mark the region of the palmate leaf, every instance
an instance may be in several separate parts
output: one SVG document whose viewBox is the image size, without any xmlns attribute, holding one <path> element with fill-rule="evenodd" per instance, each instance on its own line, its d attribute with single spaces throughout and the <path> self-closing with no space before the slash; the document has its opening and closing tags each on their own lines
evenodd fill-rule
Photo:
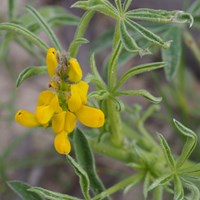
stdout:
<svg viewBox="0 0 200 200">
<path fill-rule="evenodd" d="M 184 180 L 183 183 L 184 187 L 186 187 L 190 192 L 191 193 L 188 199 L 197 200 L 199 200 L 200 198 L 200 192 L 198 187 L 193 183 L 189 181 Z"/>
<path fill-rule="evenodd" d="M 160 37 L 147 29 L 141 25 L 137 23 L 132 20 L 128 20 L 130 19 L 126 20 L 127 24 L 129 25 L 131 29 L 136 30 L 138 32 L 145 38 L 151 42 L 164 48 L 169 48 L 170 46 L 171 41 L 164 42 Z"/>
<path fill-rule="evenodd" d="M 166 78 L 170 81 L 176 74 L 180 65 L 181 61 L 182 50 L 181 33 L 181 29 L 178 27 L 173 26 L 166 32 L 165 37 L 166 40 L 170 40 L 171 38 L 172 42 L 170 48 L 166 49 L 162 49 L 162 56 L 163 62 L 166 62 L 166 66 L 164 67 Z"/>
<path fill-rule="evenodd" d="M 22 71 L 21 72 L 18 77 L 16 82 L 16 86 L 19 87 L 23 81 L 30 77 L 37 75 L 46 74 L 47 72 L 47 67 L 45 66 L 40 66 L 36 67 L 28 67 L 26 68 Z"/>
</svg>

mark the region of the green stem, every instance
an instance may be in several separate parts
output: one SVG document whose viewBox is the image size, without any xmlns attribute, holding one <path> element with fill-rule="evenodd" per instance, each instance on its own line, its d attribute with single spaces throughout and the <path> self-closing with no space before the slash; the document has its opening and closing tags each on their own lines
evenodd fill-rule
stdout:
<svg viewBox="0 0 200 200">
<path fill-rule="evenodd" d="M 107 101 L 107 110 L 109 119 L 109 123 L 111 135 L 111 142 L 116 146 L 121 146 L 123 141 L 123 137 L 122 124 L 120 114 L 118 110 L 116 108 L 116 103 L 110 98 L 108 98 Z"/>
<path fill-rule="evenodd" d="M 142 181 L 142 180 L 144 176 L 144 174 L 143 173 L 139 173 L 137 174 L 132 176 L 126 179 L 111 187 L 103 192 L 99 194 L 93 198 L 91 199 L 93 200 L 97 200 L 105 198 L 105 197 L 110 195 L 127 186 L 131 184 L 132 188 L 133 187 Z"/>
<path fill-rule="evenodd" d="M 137 162 L 136 155 L 135 157 L 134 152 L 127 152 L 127 151 L 113 146 L 109 144 L 106 144 L 102 142 L 97 142 L 93 140 L 88 140 L 89 143 L 92 149 L 93 149 L 98 153 L 105 155 L 119 161 L 121 161 L 125 163 L 133 162 Z"/>
<path fill-rule="evenodd" d="M 79 43 L 77 43 L 77 39 L 83 37 L 83 36 L 85 33 L 90 21 L 91 21 L 92 18 L 95 12 L 96 11 L 87 11 L 83 16 L 77 28 L 74 38 L 69 47 L 69 51 L 71 56 L 74 57 L 78 56 L 77 55 L 78 50 L 81 44 Z"/>
<path fill-rule="evenodd" d="M 200 55 L 199 57 L 200 53 L 200 49 L 198 47 L 196 42 L 191 34 L 185 29 L 183 32 L 184 40 L 187 46 L 190 48 L 199 64 L 200 64 Z"/>
</svg>

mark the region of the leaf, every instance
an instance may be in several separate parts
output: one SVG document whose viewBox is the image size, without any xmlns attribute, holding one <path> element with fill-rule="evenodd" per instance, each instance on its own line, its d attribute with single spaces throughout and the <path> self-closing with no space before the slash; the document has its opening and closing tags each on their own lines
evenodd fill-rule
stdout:
<svg viewBox="0 0 200 200">
<path fill-rule="evenodd" d="M 87 10 L 91 10 L 99 12 L 111 17 L 115 19 L 116 19 L 120 18 L 118 16 L 118 12 L 117 10 L 109 1 L 105 0 L 91 0 L 87 1 L 79 1 L 72 5 L 71 7 L 81 8 L 82 9 Z"/>
<path fill-rule="evenodd" d="M 72 165 L 76 173 L 79 177 L 79 181 L 81 188 L 83 194 L 86 200 L 89 200 L 90 198 L 89 192 L 90 184 L 88 176 L 85 170 L 69 155 L 66 155 L 66 158 L 68 162 Z"/>
<path fill-rule="evenodd" d="M 148 195 L 148 191 L 150 191 L 148 189 L 150 185 L 150 182 L 151 176 L 150 172 L 147 172 L 144 180 L 143 189 L 143 194 L 145 199 L 147 199 Z"/>
<path fill-rule="evenodd" d="M 17 194 L 18 194 L 19 197 L 23 199 L 21 200 L 43 200 L 40 196 L 30 191 L 27 190 L 32 186 L 27 185 L 29 184 L 22 183 L 24 182 L 13 180 L 15 181 L 8 181 L 7 183 L 10 188 Z"/>
<path fill-rule="evenodd" d="M 96 172 L 95 161 L 91 150 L 87 140 L 83 133 L 78 129 L 75 130 L 73 137 L 74 146 L 76 157 L 76 158 L 79 164 L 86 172 L 89 178 L 91 186 L 95 195 L 96 195 L 104 191 L 105 190 L 104 186 L 102 182 L 98 176 Z M 107 197 L 106 199 L 108 199 Z"/>
<path fill-rule="evenodd" d="M 180 178 L 176 175 L 174 177 L 174 200 L 184 200 L 184 192 L 182 183 Z"/>
<path fill-rule="evenodd" d="M 12 21 L 14 16 L 15 6 L 15 0 L 8 0 L 8 13 L 9 21 Z"/>
<path fill-rule="evenodd" d="M 138 52 L 142 50 L 140 47 L 139 48 L 136 42 L 130 35 L 127 30 L 125 23 L 122 21 L 120 21 L 120 37 L 123 44 L 123 45 L 127 51 L 132 52 Z"/>
<path fill-rule="evenodd" d="M 16 86 L 19 87 L 23 81 L 30 77 L 37 75 L 46 74 L 47 72 L 47 67 L 45 66 L 41 66 L 37 67 L 28 67 L 23 70 L 19 75 L 16 82 Z"/>
<path fill-rule="evenodd" d="M 30 6 L 26 6 L 26 8 L 30 13 L 37 21 L 43 29 L 47 34 L 52 42 L 55 48 L 59 51 L 63 50 L 62 49 L 60 44 L 58 40 L 53 31 L 44 19 L 37 10 Z"/>
<path fill-rule="evenodd" d="M 193 151 L 196 146 L 197 142 L 197 135 L 191 130 L 186 127 L 182 124 L 176 120 L 175 119 L 173 120 L 176 127 L 183 135 L 187 136 L 187 139 L 185 144 L 182 150 L 181 154 L 178 159 L 176 165 L 177 168 L 180 168 L 189 157 Z"/>
<path fill-rule="evenodd" d="M 164 48 L 169 48 L 170 46 L 171 41 L 170 43 L 170 41 L 166 42 L 165 42 L 157 35 L 147 29 L 139 24 L 131 20 L 126 20 L 127 24 L 131 27 L 131 29 L 138 31 L 143 37 L 155 44 L 160 46 Z"/>
<path fill-rule="evenodd" d="M 47 44 L 46 44 L 38 37 L 27 29 L 19 25 L 12 23 L 0 23 L 0 30 L 4 30 L 13 32 L 18 33 L 22 35 L 27 38 L 27 39 L 35 44 L 39 47 L 43 49 L 42 50 L 46 52 L 48 48 Z"/>
<path fill-rule="evenodd" d="M 171 152 L 171 151 L 170 147 L 169 147 L 167 142 L 164 137 L 160 134 L 157 136 L 159 136 L 161 145 L 165 156 L 169 165 L 172 170 L 174 170 L 176 165 L 175 166 L 175 161 Z"/>
<path fill-rule="evenodd" d="M 94 98 L 98 100 L 102 100 L 107 99 L 110 94 L 109 94 L 107 90 L 96 90 L 98 91 L 94 91 L 90 93 L 89 92 L 88 98 Z"/>
<path fill-rule="evenodd" d="M 168 81 L 170 81 L 176 74 L 180 65 L 181 61 L 182 48 L 181 35 L 181 29 L 178 27 L 173 26 L 172 28 L 168 30 L 165 37 L 167 40 L 171 39 L 172 41 L 171 45 L 169 49 L 162 49 L 162 59 L 166 64 L 165 69 L 164 67 L 166 77 L 167 77 Z"/>
<path fill-rule="evenodd" d="M 33 192 L 37 194 L 46 199 L 51 200 L 82 200 L 82 199 L 74 197 L 69 195 L 63 194 L 57 192 L 53 192 L 42 188 L 40 187 L 32 187 L 28 190 L 31 192 Z"/>
<path fill-rule="evenodd" d="M 142 65 L 141 65 L 131 68 L 121 76 L 116 86 L 115 85 L 115 90 L 123 85 L 124 83 L 125 82 L 131 77 L 142 73 L 151 71 L 157 69 L 161 68 L 165 66 L 165 63 L 163 62 L 158 62 L 154 63 L 150 63 Z"/>
<path fill-rule="evenodd" d="M 86 38 L 80 37 L 81 38 L 77 38 L 74 40 L 74 44 L 75 43 L 79 45 L 89 43 L 89 39 L 88 41 Z"/>
<path fill-rule="evenodd" d="M 184 185 L 191 193 L 191 195 L 189 199 L 195 200 L 199 200 L 200 198 L 200 192 L 198 187 L 193 183 L 189 181 L 184 180 L 183 185 L 184 183 Z"/>
<path fill-rule="evenodd" d="M 90 58 L 90 64 L 92 72 L 94 76 L 101 84 L 101 88 L 105 88 L 106 90 L 107 87 L 101 76 L 98 71 L 95 60 L 94 54 L 92 54 Z"/>
<path fill-rule="evenodd" d="M 147 99 L 151 102 L 153 103 L 157 103 L 161 102 L 162 98 L 160 97 L 156 97 L 150 94 L 148 91 L 144 90 L 120 90 L 122 91 L 118 91 L 113 95 L 120 96 L 142 96 Z"/>
<path fill-rule="evenodd" d="M 123 4 L 123 7 L 124 11 L 127 11 L 130 6 L 132 2 L 132 0 L 125 0 Z"/>
<path fill-rule="evenodd" d="M 171 175 L 167 174 L 169 175 L 164 175 L 155 180 L 150 186 L 149 185 L 148 191 L 150 191 L 161 185 L 165 185 L 166 184 L 172 179 L 172 175 L 170 174 Z"/>
<path fill-rule="evenodd" d="M 183 11 L 174 11 L 158 10 L 146 8 L 141 8 L 139 9 L 135 9 L 127 12 L 126 14 L 128 18 L 131 18 L 135 20 L 143 20 L 155 22 L 167 23 L 171 22 L 178 23 L 189 23 L 191 28 L 193 22 L 193 18 L 191 14 Z"/>
</svg>

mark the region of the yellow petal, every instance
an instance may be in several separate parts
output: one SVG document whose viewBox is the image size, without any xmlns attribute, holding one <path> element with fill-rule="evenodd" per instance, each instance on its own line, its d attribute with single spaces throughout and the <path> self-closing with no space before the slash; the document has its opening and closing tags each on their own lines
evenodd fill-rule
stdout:
<svg viewBox="0 0 200 200">
<path fill-rule="evenodd" d="M 66 112 L 64 111 L 62 112 L 61 112 L 57 114 L 54 115 L 52 119 L 52 128 L 55 133 L 59 133 L 63 131 L 64 129 L 65 124 L 65 120 Z"/>
<path fill-rule="evenodd" d="M 69 133 L 73 131 L 75 127 L 76 123 L 76 116 L 72 113 L 68 111 L 67 110 L 65 117 L 65 125 L 64 130 Z"/>
<path fill-rule="evenodd" d="M 54 74 L 55 76 L 56 70 L 55 72 L 57 65 L 58 67 L 57 55 L 56 50 L 53 48 L 49 48 L 47 52 L 46 59 L 46 63 L 48 71 L 49 76 L 52 77 Z"/>
<path fill-rule="evenodd" d="M 86 82 L 82 81 L 81 81 L 78 83 L 71 86 L 76 88 L 76 90 L 80 96 L 82 103 L 82 104 L 86 104 L 87 102 L 87 95 L 89 87 L 89 86 Z"/>
<path fill-rule="evenodd" d="M 42 91 L 40 94 L 38 98 L 38 106 L 49 105 L 54 97 L 56 96 L 56 93 L 53 92 L 49 90 L 44 90 L 46 91 Z"/>
<path fill-rule="evenodd" d="M 69 154 L 69 153 L 71 150 L 71 146 L 68 138 L 66 133 L 64 132 L 62 132 L 58 134 L 55 137 L 54 142 L 54 146 L 56 150 L 59 154 Z"/>
<path fill-rule="evenodd" d="M 104 117 L 104 113 L 99 109 L 91 107 L 85 106 L 84 105 L 75 113 L 77 117 L 80 121 L 83 124 L 89 127 L 94 128 L 98 128 L 104 125 L 105 118 Z"/>
<path fill-rule="evenodd" d="M 38 106 L 49 106 L 50 108 L 51 109 L 55 111 L 56 112 L 61 112 L 62 110 L 59 104 L 59 102 L 57 94 L 51 91 L 47 90 L 42 92 L 41 92 L 38 98 Z"/>
<path fill-rule="evenodd" d="M 15 121 L 22 125 L 23 126 L 31 128 L 32 127 L 38 126 L 40 125 L 38 121 L 36 119 L 34 114 L 26 110 L 20 110 L 16 113 L 15 117 Z"/>
<path fill-rule="evenodd" d="M 50 108 L 50 106 L 37 106 L 36 111 L 36 112 L 35 116 L 37 120 L 40 124 L 44 125 L 50 122 L 50 121 L 52 117 L 55 112 L 55 111 Z"/>
<path fill-rule="evenodd" d="M 69 99 L 68 100 L 68 107 L 71 112 L 74 112 L 78 110 L 78 108 L 79 110 L 82 104 L 81 98 L 77 90 L 76 84 L 72 84 L 74 85 L 71 85 L 71 95 Z"/>
<path fill-rule="evenodd" d="M 79 82 L 82 78 L 82 71 L 80 66 L 78 62 L 75 58 L 71 58 L 67 61 L 69 62 L 68 71 L 68 80 L 71 82 Z"/>
</svg>

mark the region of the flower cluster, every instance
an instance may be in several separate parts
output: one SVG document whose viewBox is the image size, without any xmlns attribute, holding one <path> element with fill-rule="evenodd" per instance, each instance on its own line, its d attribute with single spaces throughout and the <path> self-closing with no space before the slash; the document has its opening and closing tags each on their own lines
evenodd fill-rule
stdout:
<svg viewBox="0 0 200 200">
<path fill-rule="evenodd" d="M 75 128 L 77 119 L 83 124 L 89 127 L 96 128 L 103 126 L 104 122 L 104 113 L 99 109 L 87 106 L 87 95 L 89 86 L 86 82 L 82 81 L 82 71 L 80 66 L 78 62 L 75 58 L 70 58 L 65 54 L 61 54 L 53 48 L 49 48 L 47 53 L 46 60 L 47 67 L 49 75 L 51 79 L 49 85 L 49 87 L 54 91 L 48 90 L 42 91 L 39 96 L 35 113 L 30 112 L 26 110 L 19 110 L 15 116 L 15 120 L 20 124 L 27 127 L 31 127 L 42 126 L 46 128 L 51 126 L 56 135 L 54 141 L 54 146 L 57 152 L 61 154 L 67 154 L 71 151 L 71 146 L 68 138 L 68 134 L 72 132 Z"/>
</svg>

